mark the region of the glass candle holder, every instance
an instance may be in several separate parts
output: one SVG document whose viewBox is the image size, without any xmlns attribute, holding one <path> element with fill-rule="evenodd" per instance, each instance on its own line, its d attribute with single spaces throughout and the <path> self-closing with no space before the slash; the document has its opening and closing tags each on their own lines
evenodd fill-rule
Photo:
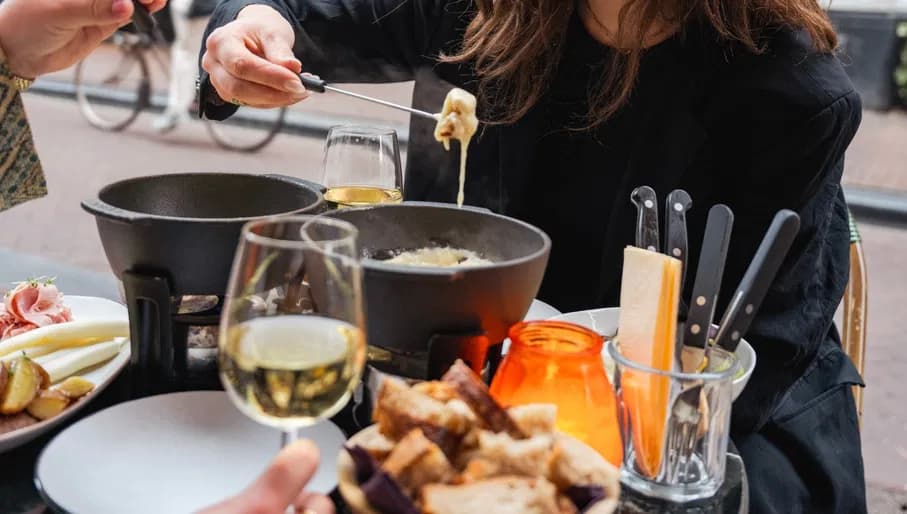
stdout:
<svg viewBox="0 0 907 514">
<path fill-rule="evenodd" d="M 618 428 L 615 395 L 606 375 L 601 355 L 603 344 L 602 336 L 581 326 L 559 321 L 534 321 L 515 324 L 508 333 L 512 344 L 493 379 L 490 388 L 491 395 L 502 405 L 511 406 L 541 403 L 557 405 L 556 428 L 588 444 L 615 466 L 620 466 L 623 449 Z"/>
<path fill-rule="evenodd" d="M 607 351 L 615 364 L 613 379 L 617 395 L 619 419 L 624 446 L 621 479 L 623 484 L 646 495 L 670 501 L 683 502 L 712 497 L 724 482 L 732 399 L 732 383 L 739 366 L 735 355 L 716 347 L 708 348 L 706 366 L 700 374 L 657 370 L 636 362 L 621 353 L 619 337 L 610 341 Z"/>
</svg>

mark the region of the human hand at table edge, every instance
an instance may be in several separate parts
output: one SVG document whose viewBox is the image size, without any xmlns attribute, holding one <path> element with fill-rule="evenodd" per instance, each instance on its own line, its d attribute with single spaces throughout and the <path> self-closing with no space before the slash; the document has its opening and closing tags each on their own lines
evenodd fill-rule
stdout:
<svg viewBox="0 0 907 514">
<path fill-rule="evenodd" d="M 40 75 L 64 69 L 81 60 L 118 29 L 131 22 L 134 6 L 131 0 L 4 0 L 0 5 L 0 47 L 5 55 L 8 68 L 13 75 L 32 80 Z M 163 8 L 167 0 L 139 0 L 149 11 L 154 12 Z"/>
<path fill-rule="evenodd" d="M 330 500 L 322 495 L 305 491 L 305 487 L 317 470 L 319 459 L 319 448 L 309 440 L 300 440 L 283 449 L 254 483 L 238 495 L 198 512 L 197 514 L 285 514 L 291 506 L 297 514 L 334 514 L 335 510 Z"/>
<path fill-rule="evenodd" d="M 234 104 L 265 108 L 282 107 L 294 104 L 308 97 L 309 93 L 305 89 L 298 76 L 303 66 L 293 53 L 295 35 L 292 26 L 273 8 L 263 5 L 249 5 L 241 10 L 235 20 L 213 31 L 205 42 L 206 50 L 202 60 L 202 67 L 209 75 L 212 85 L 222 99 Z"/>
</svg>

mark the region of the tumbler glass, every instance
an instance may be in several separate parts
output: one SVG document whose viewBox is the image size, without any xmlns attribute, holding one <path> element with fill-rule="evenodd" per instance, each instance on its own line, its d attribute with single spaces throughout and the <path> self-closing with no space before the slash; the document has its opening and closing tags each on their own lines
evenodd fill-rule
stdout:
<svg viewBox="0 0 907 514">
<path fill-rule="evenodd" d="M 683 502 L 710 497 L 718 491 L 724 481 L 732 399 L 732 383 L 739 366 L 735 355 L 716 347 L 708 348 L 705 368 L 700 374 L 657 370 L 631 360 L 621 353 L 619 338 L 614 338 L 608 346 L 608 352 L 615 364 L 614 379 L 623 445 L 623 465 L 621 469 L 621 480 L 624 485 L 647 495 L 670 501 Z"/>
</svg>

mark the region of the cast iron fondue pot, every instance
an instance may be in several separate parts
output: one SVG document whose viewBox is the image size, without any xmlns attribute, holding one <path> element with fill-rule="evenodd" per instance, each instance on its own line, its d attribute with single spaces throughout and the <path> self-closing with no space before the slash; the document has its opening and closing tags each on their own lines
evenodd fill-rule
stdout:
<svg viewBox="0 0 907 514">
<path fill-rule="evenodd" d="M 104 187 L 95 199 L 83 202 L 83 209 L 96 216 L 101 242 L 113 271 L 121 280 L 125 270 L 166 272 L 173 295 L 224 295 L 242 226 L 252 219 L 274 215 L 316 213 L 325 209 L 320 185 L 286 176 L 216 173 L 186 173 L 150 176 L 124 180 Z"/>
<path fill-rule="evenodd" d="M 122 281 L 130 322 L 132 395 L 137 396 L 188 389 L 220 389 L 215 361 L 203 351 L 190 356 L 188 339 L 191 327 L 217 326 L 220 316 L 220 306 L 186 312 L 184 300 L 189 296 L 224 297 L 242 227 L 248 221 L 266 216 L 322 212 L 325 206 L 320 185 L 285 176 L 214 173 L 185 173 L 141 177 L 117 182 L 103 188 L 96 199 L 83 202 L 83 208 L 95 216 L 102 244 L 113 272 Z"/>
<path fill-rule="evenodd" d="M 364 283 L 369 344 L 386 349 L 394 353 L 411 354 L 427 361 L 426 376 L 406 371 L 405 376 L 431 379 L 446 370 L 452 359 L 463 355 L 457 348 L 457 336 L 477 336 L 485 339 L 488 345 L 497 345 L 503 341 L 510 326 L 522 320 L 539 289 L 550 251 L 550 239 L 544 232 L 526 223 L 481 209 L 432 203 L 407 202 L 400 204 L 387 204 L 364 208 L 333 211 L 327 215 L 353 223 L 359 230 L 359 245 L 363 255 Z M 402 250 L 414 250 L 427 247 L 445 247 L 470 250 L 489 260 L 492 264 L 474 267 L 424 267 L 393 264 L 384 261 Z M 470 362 L 474 369 L 481 369 L 484 362 Z"/>
</svg>

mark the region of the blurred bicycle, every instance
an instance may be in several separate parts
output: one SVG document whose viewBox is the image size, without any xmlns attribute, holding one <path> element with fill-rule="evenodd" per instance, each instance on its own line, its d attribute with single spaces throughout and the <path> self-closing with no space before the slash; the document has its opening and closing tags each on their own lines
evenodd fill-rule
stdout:
<svg viewBox="0 0 907 514">
<path fill-rule="evenodd" d="M 169 41 L 159 41 L 164 37 L 159 31 L 157 37 L 131 31 L 127 29 L 116 33 L 103 45 L 77 65 L 75 72 L 76 98 L 82 114 L 91 125 L 104 131 L 122 131 L 131 125 L 142 111 L 151 107 L 154 93 L 152 87 L 153 78 L 167 80 L 169 86 L 165 111 L 155 122 L 155 126 L 161 133 L 171 130 L 190 118 L 189 113 L 198 111 L 194 96 L 195 65 L 191 58 L 181 54 L 182 48 L 174 48 L 174 58 L 162 56 L 158 49 L 158 45 L 169 45 Z M 241 114 L 223 122 L 204 120 L 207 130 L 216 143 L 223 148 L 235 151 L 254 152 L 266 147 L 282 129 L 287 109 L 257 109 L 243 106 Z M 177 15 L 172 20 L 177 37 L 187 29 L 179 23 L 189 23 Z M 181 84 L 187 76 L 192 84 Z M 173 6 L 179 8 L 180 1 L 176 0 Z"/>
</svg>

